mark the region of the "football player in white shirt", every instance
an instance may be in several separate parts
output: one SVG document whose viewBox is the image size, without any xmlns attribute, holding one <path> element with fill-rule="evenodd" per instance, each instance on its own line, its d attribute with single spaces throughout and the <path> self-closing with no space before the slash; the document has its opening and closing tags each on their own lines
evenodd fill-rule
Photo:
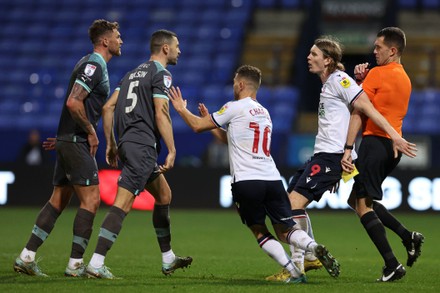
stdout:
<svg viewBox="0 0 440 293">
<path fill-rule="evenodd" d="M 179 88 L 171 88 L 169 96 L 175 109 L 189 126 L 196 132 L 212 130 L 213 134 L 228 144 L 233 197 L 243 222 L 248 226 L 262 249 L 285 269 L 289 272 L 289 277 L 283 281 L 291 283 L 306 283 L 305 275 L 295 265 L 286 254 L 282 246 L 269 231 L 265 223 L 266 215 L 270 218 L 278 239 L 286 243 L 309 250 L 321 261 L 331 275 L 335 277 L 339 276 L 339 264 L 323 245 L 318 244 L 303 231 L 294 228 L 295 223 L 292 219 L 289 199 L 282 183 L 280 174 L 270 154 L 270 148 L 272 125 L 269 113 L 256 99 L 257 91 L 261 83 L 261 71 L 256 67 L 245 65 L 236 70 L 233 87 L 235 100 L 227 103 L 218 111 L 209 115 L 208 110 L 202 103 L 199 107 L 202 117 L 192 114 L 186 107 L 187 101 L 183 99 Z M 223 124 L 226 129 L 220 128 Z"/>
<path fill-rule="evenodd" d="M 321 91 L 318 109 L 318 131 L 315 142 L 314 154 L 294 175 L 289 183 L 288 189 L 294 221 L 299 225 L 295 227 L 307 231 L 310 237 L 314 239 L 309 217 L 305 210 L 312 201 L 319 201 L 326 191 L 336 191 L 341 178 L 342 170 L 341 162 L 345 149 L 352 149 L 352 159 L 356 159 L 357 155 L 353 150 L 354 146 L 345 144 L 352 109 L 357 109 L 370 118 L 380 127 L 390 135 L 396 148 L 405 153 L 409 153 L 413 145 L 401 137 L 380 113 L 376 110 L 363 90 L 349 75 L 344 72 L 345 68 L 341 62 L 342 56 L 342 50 L 339 42 L 331 36 L 325 36 L 316 39 L 307 58 L 309 71 L 319 76 L 323 85 Z M 321 264 L 312 256 L 306 255 L 309 261 L 304 264 L 304 251 L 298 247 L 290 246 L 293 261 L 299 267 L 305 270 L 321 268 Z M 286 280 L 289 276 L 285 270 L 280 273 L 268 277 L 267 280 Z"/>
</svg>

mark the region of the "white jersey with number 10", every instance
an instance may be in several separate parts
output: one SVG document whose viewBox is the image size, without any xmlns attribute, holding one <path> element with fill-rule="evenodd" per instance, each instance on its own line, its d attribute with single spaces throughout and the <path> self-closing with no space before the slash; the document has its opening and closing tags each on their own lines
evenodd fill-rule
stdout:
<svg viewBox="0 0 440 293">
<path fill-rule="evenodd" d="M 236 101 L 231 101 L 226 104 L 218 111 L 211 114 L 212 121 L 219 127 L 225 126 L 227 133 L 229 154 L 230 170 L 233 182 L 248 180 L 259 180 L 272 181 L 281 179 L 280 174 L 270 153 L 270 149 L 272 129 L 272 122 L 269 113 L 261 104 L 249 97 Z"/>
</svg>

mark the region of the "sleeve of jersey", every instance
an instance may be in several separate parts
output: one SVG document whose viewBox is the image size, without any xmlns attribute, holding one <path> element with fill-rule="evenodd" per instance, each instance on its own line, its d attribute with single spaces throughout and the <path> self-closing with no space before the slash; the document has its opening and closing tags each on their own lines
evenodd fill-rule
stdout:
<svg viewBox="0 0 440 293">
<path fill-rule="evenodd" d="M 85 90 L 90 93 L 102 80 L 102 69 L 100 65 L 98 63 L 94 62 L 84 62 L 86 63 L 82 64 L 78 70 L 77 75 L 75 82 L 79 84 L 84 87 Z"/>
<path fill-rule="evenodd" d="M 228 102 L 230 103 L 225 104 L 221 109 L 211 114 L 210 113 L 211 119 L 217 127 L 221 127 L 221 126 L 226 124 L 231 121 L 231 120 L 234 116 L 236 111 L 236 107 L 234 107 L 233 103 Z"/>
<path fill-rule="evenodd" d="M 380 72 L 379 67 L 374 67 L 376 68 L 371 69 L 362 84 L 362 87 L 371 101 L 373 100 L 376 93 L 376 89 L 378 89 L 382 80 Z"/>
<path fill-rule="evenodd" d="M 352 105 L 356 99 L 360 96 L 363 91 L 363 90 L 348 74 L 344 73 L 340 81 L 338 86 L 340 93 L 341 97 L 347 101 L 350 105 Z"/>
<path fill-rule="evenodd" d="M 167 71 L 161 71 L 157 73 L 156 73 L 153 78 L 153 82 L 152 86 L 153 90 L 152 95 L 153 93 L 153 98 L 158 98 L 169 99 L 168 97 L 169 89 L 171 88 L 172 84 L 172 75 Z"/>
</svg>

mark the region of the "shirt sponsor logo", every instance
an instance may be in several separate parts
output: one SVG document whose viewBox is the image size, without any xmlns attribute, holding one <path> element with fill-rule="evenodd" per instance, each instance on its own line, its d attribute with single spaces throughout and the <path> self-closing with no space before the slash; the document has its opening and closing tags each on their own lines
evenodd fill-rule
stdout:
<svg viewBox="0 0 440 293">
<path fill-rule="evenodd" d="M 226 105 L 224 106 L 218 111 L 217 112 L 218 115 L 221 115 L 226 111 L 227 107 Z"/>
<path fill-rule="evenodd" d="M 84 70 L 84 72 L 88 77 L 89 75 L 89 77 L 93 75 L 96 69 L 96 66 L 91 64 L 87 64 Z"/>
<path fill-rule="evenodd" d="M 167 88 L 170 88 L 172 83 L 172 77 L 167 75 L 165 75 L 163 76 L 164 84 Z"/>
<path fill-rule="evenodd" d="M 346 88 L 350 87 L 351 84 L 350 83 L 349 79 L 348 79 L 344 77 L 343 77 L 341 81 L 340 80 L 340 85 L 341 83 L 342 87 Z"/>
</svg>

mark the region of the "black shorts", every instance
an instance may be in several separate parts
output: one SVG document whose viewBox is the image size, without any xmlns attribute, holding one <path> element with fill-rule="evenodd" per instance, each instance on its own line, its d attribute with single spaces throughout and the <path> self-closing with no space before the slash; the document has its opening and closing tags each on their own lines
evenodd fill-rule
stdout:
<svg viewBox="0 0 440 293">
<path fill-rule="evenodd" d="M 353 187 L 356 197 L 360 198 L 369 197 L 375 200 L 382 200 L 383 194 L 381 186 L 386 177 L 391 173 L 400 161 L 402 155 L 400 152 L 397 158 L 394 158 L 394 154 L 392 142 L 390 139 L 384 137 L 374 136 L 364 136 L 360 145 L 358 153 L 358 158 L 355 163 L 359 173 L 354 179 L 355 181 Z"/>
<path fill-rule="evenodd" d="M 153 147 L 141 144 L 130 142 L 123 142 L 118 149 L 118 154 L 123 166 L 121 174 L 118 181 L 118 185 L 126 189 L 135 195 L 139 195 L 144 190 L 147 183 L 154 181 L 160 174 L 157 162 L 157 152 Z"/>
<path fill-rule="evenodd" d="M 293 227 L 295 223 L 292 219 L 292 214 L 291 207 L 287 192 L 285 190 L 282 181 L 245 180 L 234 183 L 231 184 L 233 198 L 238 210 L 243 223 L 249 226 L 257 224 L 260 225 L 265 225 L 266 216 L 268 216 L 273 224 L 283 224 L 289 227 Z"/>
<path fill-rule="evenodd" d="M 311 159 L 304 164 L 293 176 L 289 183 L 287 191 L 289 193 L 294 190 L 307 198 L 310 202 L 314 200 L 318 202 L 326 191 L 336 190 L 340 181 L 342 172 L 341 161 L 343 154 L 325 153 L 318 153 L 311 157 Z"/>
<path fill-rule="evenodd" d="M 57 186 L 70 185 L 79 185 L 84 186 L 97 185 L 99 184 L 97 164 L 95 158 L 90 155 L 90 148 L 88 142 L 66 142 L 57 140 L 55 145 L 56 153 L 56 160 L 53 179 L 53 185 Z"/>
</svg>

